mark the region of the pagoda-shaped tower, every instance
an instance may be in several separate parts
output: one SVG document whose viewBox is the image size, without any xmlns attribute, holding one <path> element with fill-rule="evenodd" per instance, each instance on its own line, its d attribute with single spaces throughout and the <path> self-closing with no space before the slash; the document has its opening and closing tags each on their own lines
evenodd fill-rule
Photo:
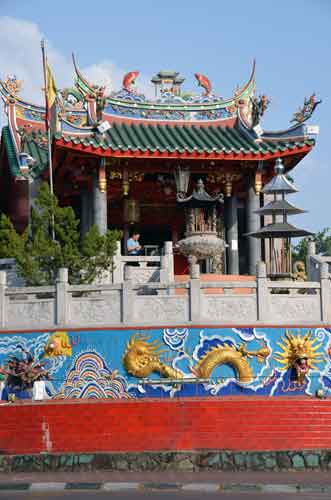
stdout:
<svg viewBox="0 0 331 500">
<path fill-rule="evenodd" d="M 287 220 L 288 216 L 300 214 L 306 211 L 296 207 L 288 202 L 285 198 L 285 195 L 297 192 L 299 191 L 295 186 L 284 174 L 284 167 L 280 158 L 277 158 L 275 166 L 275 175 L 270 182 L 265 185 L 262 191 L 263 194 L 273 196 L 273 200 L 263 207 L 254 212 L 259 215 L 272 217 L 272 222 L 266 225 L 254 233 L 249 233 L 249 235 L 259 239 L 268 240 L 269 244 L 265 246 L 266 258 L 267 272 L 270 277 L 281 278 L 291 277 L 292 271 L 291 238 L 311 235 L 312 233 L 289 224 Z"/>
</svg>

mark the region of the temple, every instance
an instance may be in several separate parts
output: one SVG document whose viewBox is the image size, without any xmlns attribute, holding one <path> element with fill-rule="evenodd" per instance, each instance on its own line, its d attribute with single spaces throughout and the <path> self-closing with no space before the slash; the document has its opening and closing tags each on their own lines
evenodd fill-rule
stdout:
<svg viewBox="0 0 331 500">
<path fill-rule="evenodd" d="M 310 235 L 287 219 L 304 211 L 286 199 L 296 191 L 290 172 L 314 147 L 319 128 L 306 123 L 319 103 L 314 94 L 305 100 L 286 130 L 267 132 L 260 123 L 269 103 L 267 96 L 255 94 L 255 63 L 248 81 L 228 99 L 218 96 L 206 75 L 194 74 L 200 89 L 190 93 L 184 89 L 184 77 L 176 71 L 160 71 L 152 77 L 153 98 L 139 93 L 139 72 L 124 74 L 122 88 L 107 95 L 105 88 L 89 83 L 74 60 L 75 86 L 58 92 L 51 110 L 47 109 L 47 132 L 44 107 L 25 102 L 20 96 L 21 82 L 12 76 L 0 81 L 0 91 L 9 121 L 2 129 L 0 156 L 0 211 L 9 215 L 19 232 L 27 226 L 40 182 L 49 180 L 61 204 L 72 206 L 80 221 L 82 237 L 94 223 L 102 233 L 113 228 L 123 232 L 107 276 L 92 283 L 71 284 L 67 268 L 61 267 L 55 281 L 44 287 L 15 282 L 8 258 L 0 261 L 0 415 L 3 423 L 0 444 L 3 470 L 31 469 L 50 471 L 52 467 L 76 470 L 81 455 L 82 470 L 125 470 L 159 470 L 234 470 L 331 469 L 331 424 L 331 256 L 317 256 L 314 239 L 307 240 L 307 262 L 291 262 L 291 238 Z M 140 232 L 145 254 L 127 255 L 127 240 L 133 230 Z"/>
<path fill-rule="evenodd" d="M 307 126 L 306 122 L 318 103 L 313 95 L 294 116 L 291 127 L 275 132 L 265 131 L 260 123 L 269 102 L 265 95 L 256 96 L 255 63 L 247 83 L 237 88 L 232 97 L 226 99 L 217 94 L 207 76 L 194 74 L 201 91 L 187 92 L 182 89 L 184 78 L 176 71 L 160 71 L 152 79 L 155 89 L 155 98 L 149 98 L 139 92 L 139 72 L 134 71 L 124 75 L 122 88 L 107 95 L 104 87 L 92 84 L 83 75 L 74 58 L 75 78 L 74 87 L 59 91 L 51 118 L 54 190 L 62 205 L 71 204 L 80 220 L 82 235 L 95 223 L 103 234 L 107 228 L 122 229 L 124 236 L 121 252 L 126 252 L 126 241 L 132 228 L 139 228 L 142 243 L 155 251 L 166 241 L 172 241 L 174 246 L 185 237 L 185 211 L 178 199 L 181 183 L 185 185 L 185 195 L 190 195 L 202 180 L 206 195 L 214 197 L 223 192 L 223 201 L 216 205 L 214 232 L 223 243 L 222 258 L 216 267 L 221 274 L 256 274 L 256 265 L 265 255 L 264 239 L 252 237 L 268 219 L 257 212 L 264 203 L 262 189 L 273 178 L 276 159 L 281 159 L 286 176 L 315 145 L 317 127 Z M 22 83 L 13 76 L 0 81 L 0 90 L 9 122 L 2 130 L 0 158 L 1 192 L 1 210 L 9 215 L 20 231 L 27 225 L 39 183 L 49 177 L 47 135 L 45 131 L 45 108 L 22 100 L 19 94 Z M 175 275 L 187 274 L 188 264 L 184 255 L 174 253 Z M 207 257 L 202 263 L 202 271 L 212 272 L 215 267 Z"/>
</svg>

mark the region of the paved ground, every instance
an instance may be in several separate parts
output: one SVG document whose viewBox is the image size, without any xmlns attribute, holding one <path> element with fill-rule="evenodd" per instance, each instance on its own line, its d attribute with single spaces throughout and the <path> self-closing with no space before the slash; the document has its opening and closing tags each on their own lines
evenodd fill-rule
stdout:
<svg viewBox="0 0 331 500">
<path fill-rule="evenodd" d="M 103 500 L 107 499 L 122 500 L 144 500 L 152 498 L 156 500 L 197 500 L 201 498 L 200 492 L 195 494 L 182 492 L 158 493 L 154 492 L 146 493 L 113 493 L 111 494 L 98 492 L 82 493 L 75 493 L 49 494 L 45 495 L 40 493 L 10 494 L 6 493 L 0 494 L 0 499 L 13 500 L 40 500 L 46 498 L 50 500 Z M 264 494 L 252 493 L 209 493 L 206 500 L 289 500 L 294 499 L 301 500 L 330 500 L 330 494 L 314 494 L 310 493 L 304 494 L 276 494 L 268 493 Z"/>
<path fill-rule="evenodd" d="M 150 497 L 156 500 L 176 499 L 180 500 L 201 499 L 202 495 L 206 496 L 208 500 L 224 499 L 235 500 L 251 500 L 261 498 L 267 500 L 280 500 L 300 498 L 307 500 L 331 500 L 331 472 L 177 472 L 116 472 L 98 471 L 96 472 L 21 473 L 11 474 L 0 474 L 0 499 L 13 500 L 39 500 L 47 498 L 55 500 L 65 499 L 80 500 L 102 499 L 110 498 L 126 500 L 143 500 Z"/>
<path fill-rule="evenodd" d="M 104 482 L 128 482 L 151 483 L 222 483 L 227 484 L 231 483 L 242 484 L 276 484 L 331 485 L 331 471 L 321 472 L 313 472 L 309 471 L 299 472 L 225 472 L 221 471 L 193 472 L 166 471 L 162 472 L 134 472 L 118 471 L 114 472 L 106 471 L 96 471 L 92 472 L 57 472 L 53 473 L 49 472 L 35 473 L 0 473 L 0 483 L 17 482 L 40 482 L 44 483 L 49 482 Z"/>
<path fill-rule="evenodd" d="M 249 472 L 171 472 L 151 472 L 141 473 L 96 471 L 98 472 L 60 473 L 32 473 L 0 474 L 0 499 L 13 500 L 25 499 L 34 500 L 47 498 L 55 500 L 61 499 L 84 500 L 111 498 L 121 500 L 143 500 L 151 497 L 157 500 L 175 499 L 179 500 L 200 499 L 203 495 L 208 500 L 224 499 L 235 500 L 251 500 L 261 498 L 267 500 L 280 500 L 300 498 L 307 500 L 331 500 L 331 472 L 281 472 L 277 473 Z"/>
</svg>

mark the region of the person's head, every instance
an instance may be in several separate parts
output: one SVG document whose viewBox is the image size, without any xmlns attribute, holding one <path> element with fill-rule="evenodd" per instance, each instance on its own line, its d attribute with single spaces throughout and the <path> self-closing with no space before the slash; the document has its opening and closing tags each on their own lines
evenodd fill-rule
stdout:
<svg viewBox="0 0 331 500">
<path fill-rule="evenodd" d="M 132 235 L 132 239 L 136 241 L 138 241 L 140 237 L 140 234 L 138 232 L 134 232 Z"/>
</svg>

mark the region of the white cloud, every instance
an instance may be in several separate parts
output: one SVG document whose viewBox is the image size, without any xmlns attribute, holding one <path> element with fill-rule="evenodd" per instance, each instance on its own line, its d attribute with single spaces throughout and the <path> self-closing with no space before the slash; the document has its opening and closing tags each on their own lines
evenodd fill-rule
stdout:
<svg viewBox="0 0 331 500">
<path fill-rule="evenodd" d="M 128 69 L 120 68 L 110 61 L 106 60 L 90 66 L 82 70 L 83 74 L 91 81 L 106 86 L 106 94 L 113 90 L 118 90 L 121 88 L 123 77 L 129 70 Z M 136 85 L 137 90 L 144 93 L 149 96 L 151 96 L 153 91 L 152 85 L 150 82 L 150 78 L 144 75 L 139 75 Z"/>
<path fill-rule="evenodd" d="M 18 79 L 23 81 L 23 86 L 21 94 L 23 98 L 37 104 L 43 104 L 44 100 L 42 92 L 43 80 L 42 58 L 40 44 L 42 38 L 46 38 L 36 23 L 10 17 L 0 16 L 0 75 L 2 79 L 7 75 L 15 75 Z M 108 91 L 121 88 L 122 77 L 129 70 L 117 67 L 111 60 L 104 60 L 81 70 L 93 83 L 106 85 Z M 64 55 L 49 42 L 47 42 L 47 54 L 58 86 L 62 88 L 73 85 L 74 71 L 71 56 Z M 144 92 L 151 93 L 151 86 L 147 83 L 148 79 L 142 75 L 139 79 L 138 88 Z"/>
<path fill-rule="evenodd" d="M 40 42 L 42 35 L 36 25 L 32 23 L 7 17 L 0 17 L 0 44 L 1 48 L 0 55 L 0 74 L 3 79 L 7 74 L 16 75 L 18 79 L 24 81 L 24 97 L 29 98 L 37 102 L 41 102 L 42 96 L 41 92 L 42 82 L 42 76 L 41 55 Z"/>
</svg>

